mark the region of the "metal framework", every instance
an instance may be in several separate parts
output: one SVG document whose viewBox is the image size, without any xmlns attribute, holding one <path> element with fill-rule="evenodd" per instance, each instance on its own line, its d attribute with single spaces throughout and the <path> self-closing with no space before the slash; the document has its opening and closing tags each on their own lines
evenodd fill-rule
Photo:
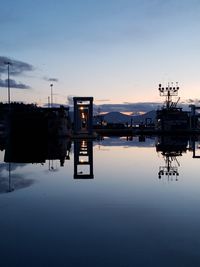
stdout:
<svg viewBox="0 0 200 267">
<path fill-rule="evenodd" d="M 178 96 L 178 92 L 179 88 L 178 83 L 177 81 L 175 87 L 173 81 L 170 86 L 170 83 L 168 83 L 168 86 L 164 87 L 160 84 L 159 83 L 159 87 L 158 89 L 160 93 L 160 96 L 162 96 L 166 97 L 166 105 L 167 109 L 174 107 L 176 107 L 176 105 L 177 103 L 172 101 L 172 97 L 174 96 Z"/>
</svg>

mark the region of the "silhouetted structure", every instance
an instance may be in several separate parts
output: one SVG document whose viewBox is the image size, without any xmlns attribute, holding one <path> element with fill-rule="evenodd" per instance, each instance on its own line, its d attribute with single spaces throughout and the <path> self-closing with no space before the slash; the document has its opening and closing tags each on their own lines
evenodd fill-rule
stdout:
<svg viewBox="0 0 200 267">
<path fill-rule="evenodd" d="M 12 103 L 10 105 L 0 103 L 0 130 L 4 126 L 5 130 L 3 134 L 8 135 L 15 133 L 15 135 L 26 136 L 34 134 L 36 138 L 44 135 L 47 136 L 61 137 L 62 136 L 71 136 L 71 122 L 69 114 L 69 107 L 60 106 L 59 108 L 44 108 L 38 107 L 34 104 Z"/>
<path fill-rule="evenodd" d="M 93 97 L 75 97 L 73 98 L 74 104 L 74 134 L 77 135 L 82 135 L 80 134 L 88 135 L 92 135 L 93 131 Z"/>
<path fill-rule="evenodd" d="M 200 123 L 199 121 L 200 117 L 200 113 L 197 113 L 197 110 L 200 110 L 200 107 L 195 105 L 189 105 L 190 109 L 191 107 L 190 118 L 190 129 L 193 130 L 199 130 L 200 128 Z"/>
<path fill-rule="evenodd" d="M 157 110 L 157 122 L 156 129 L 165 132 L 176 131 L 180 131 L 189 129 L 189 121 L 188 112 L 182 110 L 182 108 L 176 106 L 180 98 L 178 98 L 177 102 L 173 102 L 172 99 L 173 96 L 178 96 L 178 92 L 179 88 L 176 83 L 176 86 L 173 86 L 173 82 L 170 87 L 169 83 L 167 87 L 162 87 L 161 83 L 160 85 L 159 83 L 159 89 L 160 95 L 166 97 L 165 105 L 163 106 L 161 110 Z"/>
<path fill-rule="evenodd" d="M 74 143 L 74 179 L 92 179 L 94 178 L 93 169 L 93 145 L 92 140 L 87 140 L 75 140 Z"/>
<path fill-rule="evenodd" d="M 200 153 L 197 152 L 200 152 L 200 143 L 199 136 L 191 136 L 189 139 L 189 149 L 193 154 L 193 158 L 199 159 L 200 157 Z"/>
</svg>

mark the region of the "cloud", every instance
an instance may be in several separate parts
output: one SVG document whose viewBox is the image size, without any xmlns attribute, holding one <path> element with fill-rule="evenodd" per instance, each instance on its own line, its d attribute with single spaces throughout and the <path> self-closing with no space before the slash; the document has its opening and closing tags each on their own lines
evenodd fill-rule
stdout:
<svg viewBox="0 0 200 267">
<path fill-rule="evenodd" d="M 71 106 L 72 105 L 74 104 L 73 99 L 73 97 L 79 97 L 76 95 L 77 96 L 73 95 L 68 95 L 67 98 L 67 104 Z M 95 102 L 108 102 L 112 100 L 109 99 L 95 99 Z"/>
<path fill-rule="evenodd" d="M 73 96 L 74 97 L 76 96 L 68 95 L 67 97 L 67 101 L 68 105 L 73 105 L 74 104 L 73 100 Z"/>
<path fill-rule="evenodd" d="M 181 103 L 186 104 L 190 104 L 199 105 L 200 101 L 200 99 L 187 99 L 183 102 Z"/>
<path fill-rule="evenodd" d="M 95 102 L 108 102 L 112 100 L 109 99 L 95 99 Z"/>
<path fill-rule="evenodd" d="M 99 109 L 102 112 L 111 112 L 115 111 L 122 112 L 147 112 L 152 110 L 156 110 L 159 108 L 163 107 L 164 103 L 165 102 L 141 102 L 133 103 L 125 102 L 122 104 L 106 104 L 96 105 L 95 104 L 94 109 L 97 113 Z M 183 101 L 178 103 L 177 106 L 184 109 L 185 110 L 190 110 L 189 105 L 192 104 L 199 106 L 200 104 L 200 99 L 187 99 Z"/>
<path fill-rule="evenodd" d="M 121 104 L 111 104 L 113 103 L 105 104 L 101 104 L 97 105 L 95 104 L 93 105 L 94 113 L 103 112 L 129 112 L 138 113 L 143 112 L 145 113 L 154 110 L 160 109 L 164 104 L 164 102 L 138 102 L 134 103 L 130 102 L 125 102 Z M 199 99 L 188 99 L 183 102 L 177 104 L 177 105 L 185 110 L 189 110 L 189 104 L 194 104 L 199 105 L 200 101 Z M 67 103 L 69 106 L 73 106 L 73 95 L 69 95 L 67 98 Z M 101 101 L 105 101 L 105 98 L 104 100 Z"/>
<path fill-rule="evenodd" d="M 20 82 L 16 82 L 15 80 L 11 79 L 9 80 L 10 82 L 10 86 L 11 88 L 22 89 L 30 89 L 31 87 L 27 85 Z M 1 78 L 0 80 L 0 87 L 5 87 L 7 88 L 8 86 L 8 79 L 2 80 Z"/>
<path fill-rule="evenodd" d="M 11 166 L 11 171 L 13 171 L 19 168 L 22 168 L 26 166 L 26 164 L 24 163 L 12 163 Z M 0 163 L 0 175 L 2 175 L 2 172 L 10 170 L 9 169 L 9 167 L 7 163 Z"/>
<path fill-rule="evenodd" d="M 58 82 L 59 81 L 58 78 L 51 78 L 44 76 L 46 77 L 43 77 L 44 80 L 52 82 Z"/>
<path fill-rule="evenodd" d="M 12 174 L 11 185 L 12 191 L 15 190 L 23 189 L 28 187 L 34 184 L 36 182 L 32 179 L 28 179 L 24 177 L 20 174 Z M 0 194 L 3 193 L 9 192 L 8 177 L 1 177 L 0 184 Z"/>
<path fill-rule="evenodd" d="M 0 74 L 7 74 L 7 66 L 5 64 L 6 62 L 10 62 L 11 63 L 10 68 L 10 74 L 16 76 L 14 75 L 18 75 L 22 74 L 27 71 L 33 71 L 34 69 L 34 67 L 28 63 L 21 61 L 15 60 L 8 57 L 2 56 L 0 56 Z"/>
<path fill-rule="evenodd" d="M 163 105 L 163 103 L 157 102 L 139 102 L 137 103 L 132 103 L 114 104 L 109 104 L 95 105 L 96 110 L 99 110 L 99 108 L 101 112 L 111 112 L 115 111 L 122 112 L 147 112 L 152 110 L 156 110 L 158 107 Z"/>
</svg>

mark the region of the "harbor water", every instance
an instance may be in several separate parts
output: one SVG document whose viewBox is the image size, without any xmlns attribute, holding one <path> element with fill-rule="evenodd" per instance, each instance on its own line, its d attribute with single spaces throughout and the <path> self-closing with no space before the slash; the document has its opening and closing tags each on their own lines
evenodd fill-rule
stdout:
<svg viewBox="0 0 200 267">
<path fill-rule="evenodd" d="M 104 138 L 98 141 L 79 140 L 71 142 L 65 139 L 58 142 L 48 141 L 43 148 L 32 146 L 29 139 L 29 146 L 24 147 L 23 142 L 19 144 L 5 147 L 0 153 L 0 231 L 1 239 L 0 244 L 1 266 L 25 266 L 30 267 L 34 266 L 100 267 L 104 266 L 127 267 L 137 266 L 169 267 L 200 266 L 200 179 L 199 175 L 200 165 L 200 152 L 198 138 L 179 139 L 156 137 L 142 138 L 136 137 L 130 138 Z"/>
</svg>

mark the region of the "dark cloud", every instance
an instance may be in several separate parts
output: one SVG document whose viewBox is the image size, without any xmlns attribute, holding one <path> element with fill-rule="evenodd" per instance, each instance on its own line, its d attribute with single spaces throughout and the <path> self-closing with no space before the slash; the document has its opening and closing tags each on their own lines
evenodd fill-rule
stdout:
<svg viewBox="0 0 200 267">
<path fill-rule="evenodd" d="M 10 62 L 11 63 L 10 70 L 10 74 L 13 75 L 18 75 L 23 73 L 27 71 L 33 71 L 34 69 L 34 67 L 28 63 L 21 61 L 15 60 L 7 57 L 1 56 L 0 57 L 0 74 L 7 74 L 7 66 L 5 64 L 6 62 Z"/>
<path fill-rule="evenodd" d="M 114 104 L 109 104 L 95 105 L 96 110 L 97 109 L 100 109 L 101 112 L 111 112 L 115 111 L 122 112 L 147 112 L 152 110 L 156 110 L 158 107 L 163 105 L 162 103 L 156 102 L 139 102 L 137 103 L 132 103 Z"/>
<path fill-rule="evenodd" d="M 190 104 L 199 105 L 200 101 L 200 99 L 187 99 L 183 102 L 181 103 L 186 104 Z"/>
<path fill-rule="evenodd" d="M 129 102 L 125 102 L 121 104 L 111 104 L 113 103 L 105 104 L 100 104 L 98 105 L 94 104 L 94 113 L 103 112 L 128 112 L 137 113 L 144 112 L 144 113 L 161 108 L 164 104 L 164 102 L 141 102 L 133 103 Z M 199 99 L 189 99 L 182 102 L 177 105 L 185 110 L 189 110 L 189 104 L 194 104 L 199 105 L 200 101 Z M 69 95 L 67 98 L 67 103 L 69 106 L 73 106 L 73 95 Z"/>
<path fill-rule="evenodd" d="M 122 104 L 108 104 L 96 105 L 95 104 L 94 109 L 97 113 L 99 109 L 102 112 L 116 112 L 114 111 L 123 112 L 134 112 L 132 113 L 141 112 L 148 112 L 154 110 L 156 110 L 164 105 L 164 102 L 141 102 L 133 103 L 125 102 Z M 189 99 L 177 104 L 177 106 L 182 108 L 185 110 L 190 110 L 189 105 L 192 104 L 196 105 L 200 105 L 200 100 L 198 99 Z"/>
<path fill-rule="evenodd" d="M 193 99 L 189 99 L 185 101 L 188 103 L 194 103 L 194 100 Z"/>
<path fill-rule="evenodd" d="M 122 104 L 105 104 L 95 105 L 94 103 L 94 112 L 99 112 L 100 109 L 100 112 L 111 112 L 115 111 L 122 112 L 146 112 L 157 109 L 158 107 L 163 105 L 163 103 L 153 102 L 144 102 L 132 103 L 126 102 Z M 67 104 L 71 106 L 73 106 L 73 97 L 76 97 L 72 95 L 68 95 L 67 98 Z M 107 101 L 111 101 L 108 99 L 98 99 L 100 100 L 95 100 L 95 102 Z"/>
<path fill-rule="evenodd" d="M 20 82 L 16 82 L 15 80 L 11 79 L 9 80 L 10 82 L 10 86 L 11 88 L 22 89 L 30 89 L 31 87 L 27 85 Z M 0 87 L 5 87 L 7 88 L 8 86 L 8 79 L 2 80 L 1 78 L 0 80 Z"/>
<path fill-rule="evenodd" d="M 59 81 L 58 78 L 55 78 L 43 77 L 44 80 L 51 82 L 58 82 Z"/>
</svg>

